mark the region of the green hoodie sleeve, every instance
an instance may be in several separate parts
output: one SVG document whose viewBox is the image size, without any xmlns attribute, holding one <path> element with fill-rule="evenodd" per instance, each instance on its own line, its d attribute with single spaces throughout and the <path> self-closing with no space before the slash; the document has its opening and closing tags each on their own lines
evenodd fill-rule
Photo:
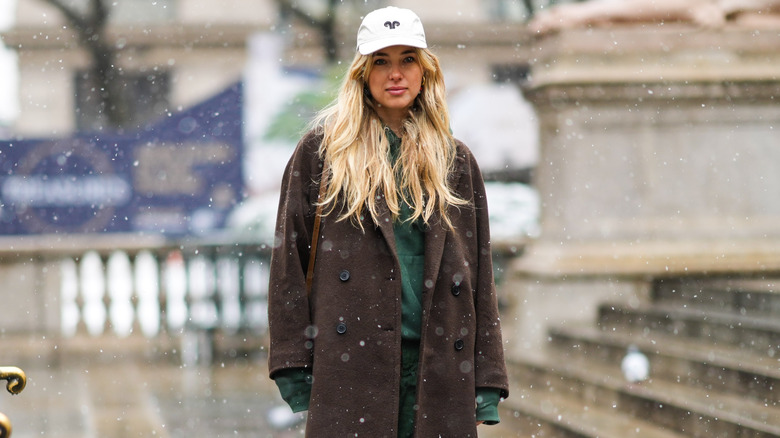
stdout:
<svg viewBox="0 0 780 438">
<path fill-rule="evenodd" d="M 501 390 L 496 388 L 476 388 L 476 402 L 477 406 L 476 417 L 477 421 L 481 421 L 488 425 L 496 424 L 500 422 L 498 411 L 498 405 L 500 398 Z"/>
<path fill-rule="evenodd" d="M 308 410 L 310 401 L 312 377 L 310 370 L 305 368 L 293 368 L 291 369 L 281 370 L 274 375 L 274 380 L 284 401 L 288 403 L 293 412 L 299 412 Z"/>
</svg>

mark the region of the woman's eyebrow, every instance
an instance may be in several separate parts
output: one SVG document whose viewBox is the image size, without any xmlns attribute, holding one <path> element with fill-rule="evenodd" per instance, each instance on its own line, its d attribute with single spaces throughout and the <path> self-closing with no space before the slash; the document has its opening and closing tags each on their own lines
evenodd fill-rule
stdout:
<svg viewBox="0 0 780 438">
<path fill-rule="evenodd" d="M 378 51 L 373 54 L 374 57 L 383 56 L 384 56 L 386 57 L 390 55 L 384 52 L 380 52 Z M 417 52 L 413 49 L 409 49 L 401 53 L 401 55 L 414 54 Z"/>
</svg>

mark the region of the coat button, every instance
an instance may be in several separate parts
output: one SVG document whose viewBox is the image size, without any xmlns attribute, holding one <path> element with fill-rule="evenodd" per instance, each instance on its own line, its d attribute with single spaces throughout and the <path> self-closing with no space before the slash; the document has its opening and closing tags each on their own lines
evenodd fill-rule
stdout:
<svg viewBox="0 0 780 438">
<path fill-rule="evenodd" d="M 463 349 L 464 347 L 464 341 L 461 339 L 459 339 L 455 341 L 454 346 L 455 350 L 459 351 Z"/>
<path fill-rule="evenodd" d="M 343 334 L 347 331 L 347 327 L 345 323 L 342 322 L 337 325 L 336 330 L 338 334 Z"/>
<path fill-rule="evenodd" d="M 339 275 L 339 279 L 343 282 L 345 282 L 349 280 L 350 276 L 350 274 L 348 270 L 342 270 Z"/>
<path fill-rule="evenodd" d="M 458 283 L 454 283 L 451 288 L 451 291 L 454 296 L 458 296 L 460 293 L 460 284 Z"/>
</svg>

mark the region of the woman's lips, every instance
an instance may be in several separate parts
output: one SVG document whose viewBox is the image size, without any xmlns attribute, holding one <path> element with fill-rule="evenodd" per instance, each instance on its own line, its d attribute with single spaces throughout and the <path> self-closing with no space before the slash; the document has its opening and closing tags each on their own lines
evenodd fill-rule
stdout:
<svg viewBox="0 0 780 438">
<path fill-rule="evenodd" d="M 387 92 L 392 95 L 396 96 L 404 94 L 406 90 L 406 88 L 400 87 L 392 87 L 387 89 Z"/>
</svg>

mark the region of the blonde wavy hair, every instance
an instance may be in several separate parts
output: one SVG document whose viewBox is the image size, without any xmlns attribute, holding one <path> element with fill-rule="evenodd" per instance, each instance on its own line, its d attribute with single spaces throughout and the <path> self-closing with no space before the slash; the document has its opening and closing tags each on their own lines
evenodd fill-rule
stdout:
<svg viewBox="0 0 780 438">
<path fill-rule="evenodd" d="M 336 100 L 319 113 L 312 124 L 325 134 L 319 149 L 320 157 L 329 162 L 329 175 L 322 176 L 328 184 L 326 196 L 320 202 L 328 207 L 326 214 L 330 214 L 336 207 L 338 200 L 342 203 L 338 220 L 352 219 L 359 225 L 366 208 L 375 222 L 379 224 L 378 197 L 383 194 L 394 221 L 399 217 L 402 202 L 407 204 L 413 212 L 410 221 L 421 219 L 427 225 L 436 211 L 448 227 L 453 227 L 446 208 L 451 205 L 466 205 L 466 201 L 457 196 L 448 183 L 448 176 L 455 166 L 456 145 L 450 130 L 449 112 L 446 105 L 444 80 L 438 59 L 429 49 L 415 49 L 423 72 L 424 87 L 411 107 L 400 134 L 401 142 L 400 154 L 393 167 L 389 155 L 389 144 L 366 81 L 373 66 L 373 55 L 356 55 L 343 80 Z"/>
</svg>

